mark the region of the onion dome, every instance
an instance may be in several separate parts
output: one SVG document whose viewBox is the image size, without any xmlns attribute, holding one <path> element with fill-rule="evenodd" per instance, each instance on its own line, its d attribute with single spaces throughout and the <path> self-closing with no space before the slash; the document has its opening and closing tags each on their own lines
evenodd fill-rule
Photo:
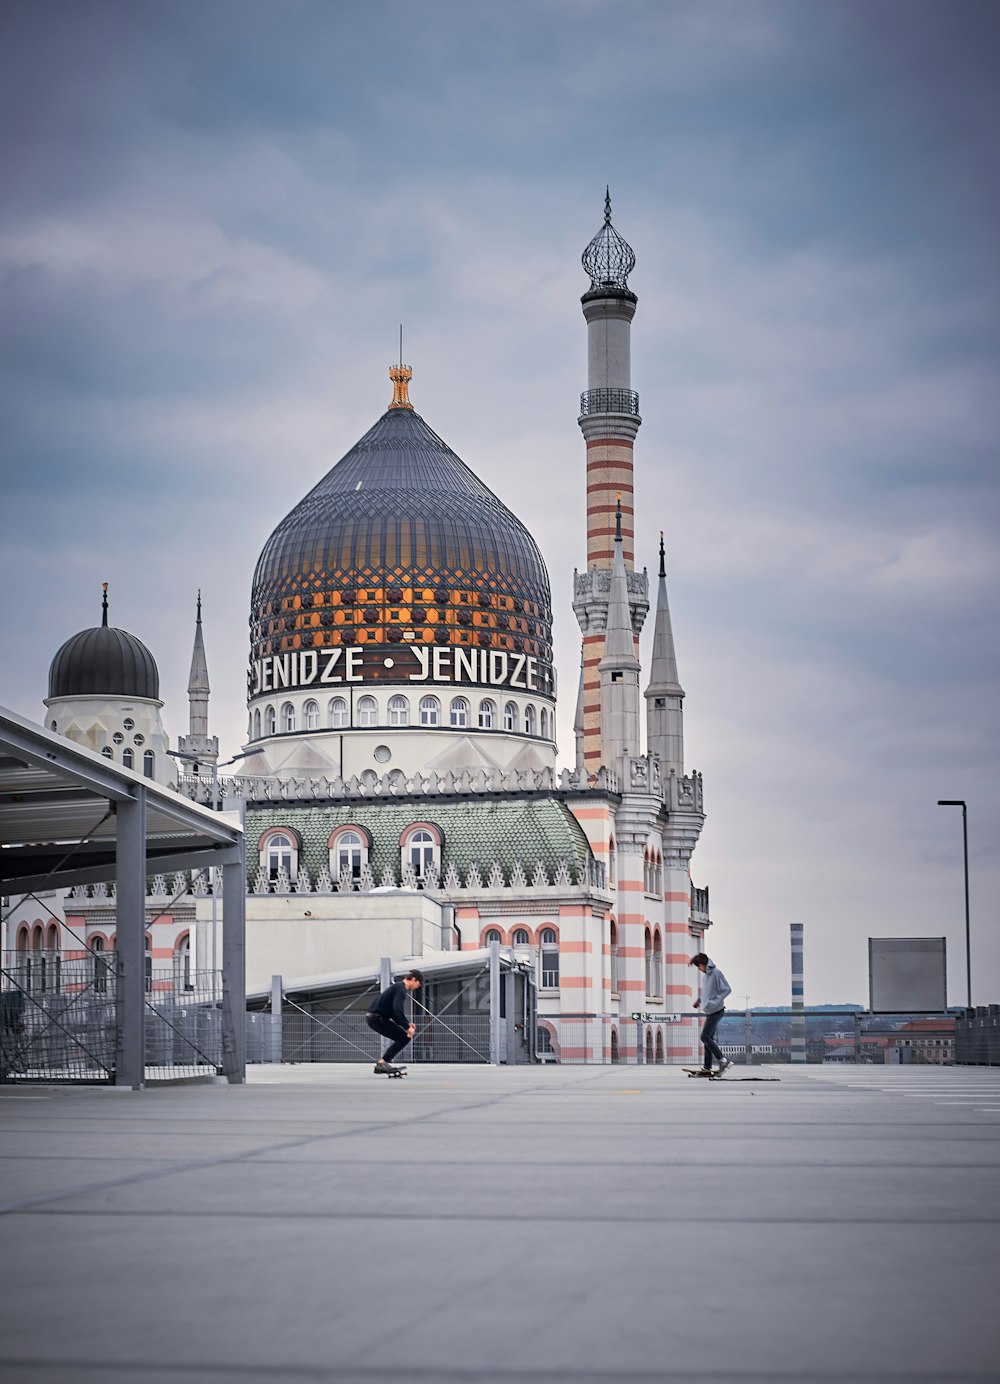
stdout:
<svg viewBox="0 0 1000 1384">
<path fill-rule="evenodd" d="M 591 279 L 591 292 L 610 290 L 615 293 L 628 292 L 628 275 L 633 271 L 636 261 L 633 250 L 611 225 L 611 213 L 610 192 L 606 187 L 604 225 L 587 246 L 582 257 L 582 264 Z"/>
<path fill-rule="evenodd" d="M 411 369 L 400 364 L 390 370 L 395 395 L 387 411 L 281 522 L 263 547 L 254 575 L 251 617 L 251 662 L 300 650 L 360 646 L 365 670 L 395 666 L 400 674 L 407 660 L 381 658 L 393 644 L 402 655 L 408 647 L 452 645 L 522 654 L 537 660 L 540 690 L 551 690 L 551 597 L 547 570 L 537 545 L 527 529 L 414 410 L 406 395 Z"/>
<path fill-rule="evenodd" d="M 102 625 L 78 633 L 65 642 L 53 658 L 49 674 L 49 699 L 96 695 L 159 700 L 158 670 L 152 654 L 140 640 L 128 632 L 108 626 L 107 583 L 103 583 Z"/>
</svg>

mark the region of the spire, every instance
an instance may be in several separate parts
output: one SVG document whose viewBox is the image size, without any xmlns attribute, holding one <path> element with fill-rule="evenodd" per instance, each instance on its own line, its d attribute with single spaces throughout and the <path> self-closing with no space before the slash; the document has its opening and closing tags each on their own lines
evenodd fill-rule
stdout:
<svg viewBox="0 0 1000 1384">
<path fill-rule="evenodd" d="M 179 737 L 177 749 L 199 762 L 207 764 L 216 762 L 218 757 L 218 739 L 208 735 L 210 683 L 203 634 L 201 589 L 197 594 L 195 634 L 188 686 L 189 710 L 189 735 Z"/>
<path fill-rule="evenodd" d="M 666 586 L 664 541 L 661 531 L 659 574 L 649 683 L 644 693 L 647 706 L 647 739 L 649 752 L 659 757 L 663 779 L 672 771 L 681 776 L 684 771 L 682 704 L 685 693 L 679 683 L 671 620 Z"/>
<path fill-rule="evenodd" d="M 389 377 L 393 384 L 393 398 L 388 408 L 392 410 L 400 409 L 413 410 L 413 406 L 408 397 L 408 385 L 413 373 L 412 368 L 405 365 L 400 363 L 389 368 Z"/>
<path fill-rule="evenodd" d="M 603 226 L 590 242 L 583 253 L 582 263 L 591 280 L 591 291 L 608 290 L 619 293 L 628 293 L 628 275 L 634 270 L 636 261 L 634 251 L 612 226 L 610 190 L 606 188 Z"/>
<path fill-rule="evenodd" d="M 576 772 L 582 784 L 586 774 L 584 750 L 585 714 L 585 675 L 583 647 L 581 645 L 578 691 L 573 727 L 574 733 L 576 756 Z"/>
<path fill-rule="evenodd" d="M 102 601 L 102 627 L 108 627 L 108 583 L 104 582 L 102 585 L 103 594 Z"/>
<path fill-rule="evenodd" d="M 629 599 L 628 574 L 624 559 L 621 526 L 621 497 L 619 493 L 616 505 L 616 528 L 603 656 L 598 666 L 601 692 L 601 757 L 604 765 L 625 778 L 625 758 L 639 755 L 639 680 L 640 664 L 635 652 L 635 643 Z"/>
</svg>

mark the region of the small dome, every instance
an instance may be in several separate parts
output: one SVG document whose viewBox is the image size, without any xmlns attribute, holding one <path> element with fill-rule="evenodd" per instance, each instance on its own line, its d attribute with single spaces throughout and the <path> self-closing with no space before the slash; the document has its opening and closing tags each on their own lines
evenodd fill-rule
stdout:
<svg viewBox="0 0 1000 1384">
<path fill-rule="evenodd" d="M 611 225 L 611 213 L 610 192 L 606 189 L 604 224 L 585 249 L 581 263 L 591 279 L 591 292 L 610 290 L 614 293 L 628 293 L 628 275 L 634 270 L 636 261 L 633 250 Z"/>
<path fill-rule="evenodd" d="M 107 592 L 105 587 L 101 626 L 81 631 L 66 641 L 53 658 L 49 674 L 49 699 L 95 695 L 159 700 L 158 670 L 152 654 L 140 640 L 128 632 L 107 626 Z"/>
</svg>

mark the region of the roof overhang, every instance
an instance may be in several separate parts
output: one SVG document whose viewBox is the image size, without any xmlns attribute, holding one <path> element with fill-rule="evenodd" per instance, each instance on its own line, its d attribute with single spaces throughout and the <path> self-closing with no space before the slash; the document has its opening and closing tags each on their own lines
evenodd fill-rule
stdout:
<svg viewBox="0 0 1000 1384">
<path fill-rule="evenodd" d="M 491 950 L 484 948 L 451 953 L 438 953 L 430 957 L 409 957 L 391 962 L 393 975 L 402 974 L 412 968 L 419 969 L 426 980 L 461 979 L 481 974 L 489 968 Z M 283 980 L 283 995 L 307 996 L 317 998 L 355 990 L 360 985 L 378 984 L 380 977 L 380 969 L 367 967 Z M 508 948 L 499 948 L 500 971 L 518 971 L 533 975 L 533 966 L 529 959 Z M 247 992 L 247 1003 L 269 1001 L 272 991 L 268 989 Z"/>
<path fill-rule="evenodd" d="M 6 894 L 67 887 L 113 879 L 117 869 L 117 807 L 145 798 L 145 856 L 148 873 L 205 868 L 234 862 L 241 848 L 242 828 L 229 814 L 222 816 L 53 732 L 0 707 L 0 891 Z"/>
</svg>

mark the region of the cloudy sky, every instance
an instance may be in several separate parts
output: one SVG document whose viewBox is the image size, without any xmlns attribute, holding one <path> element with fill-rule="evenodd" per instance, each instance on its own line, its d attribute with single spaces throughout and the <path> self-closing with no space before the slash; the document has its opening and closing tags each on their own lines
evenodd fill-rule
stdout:
<svg viewBox="0 0 1000 1384">
<path fill-rule="evenodd" d="M 536 534 L 551 570 L 562 686 L 560 754 L 569 763 L 578 642 L 570 601 L 572 570 L 584 560 L 584 449 L 575 421 L 586 368 L 580 252 L 601 223 L 604 188 L 610 182 L 616 225 L 637 253 L 633 375 L 644 420 L 635 451 L 639 559 L 655 570 L 658 529 L 666 530 L 671 604 L 686 700 L 687 764 L 704 772 L 708 817 L 693 876 L 712 891 L 711 950 L 753 1004 L 789 1002 L 788 922 L 805 922 L 807 999 L 865 1002 L 869 935 L 947 935 L 951 1001 L 966 997 L 960 811 L 936 807 L 938 797 L 968 799 L 975 1001 L 1000 1001 L 1000 788 L 998 784 L 998 72 L 1000 15 L 991 0 L 869 0 L 806 4 L 748 0 L 513 0 L 501 6 L 457 0 L 8 0 L 0 12 L 0 402 L 3 418 L 2 703 L 40 720 L 50 658 L 66 637 L 99 621 L 101 581 L 110 581 L 112 622 L 141 636 L 158 658 L 169 733 L 183 733 L 196 589 L 203 589 L 215 730 L 228 757 L 243 744 L 248 595 L 255 560 L 272 527 L 385 409 L 401 321 L 415 407 Z"/>
</svg>

